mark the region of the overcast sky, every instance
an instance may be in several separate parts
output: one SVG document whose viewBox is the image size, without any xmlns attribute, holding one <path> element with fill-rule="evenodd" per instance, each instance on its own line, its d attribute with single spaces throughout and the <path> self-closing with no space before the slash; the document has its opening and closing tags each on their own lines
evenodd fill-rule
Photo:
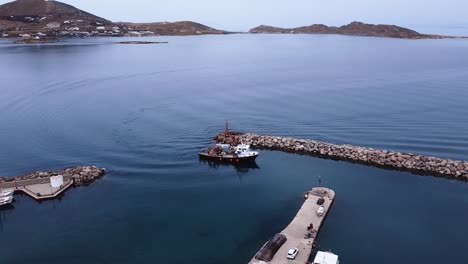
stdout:
<svg viewBox="0 0 468 264">
<path fill-rule="evenodd" d="M 64 2 L 112 21 L 149 22 L 191 20 L 221 29 L 244 31 L 261 24 L 265 24 L 284 27 L 293 27 L 321 23 L 329 25 L 339 25 L 346 24 L 352 21 L 361 21 L 370 23 L 395 24 L 406 26 L 423 26 L 468 25 L 468 0 L 287 0 L 233 0 L 229 1 L 217 0 L 133 0 L 129 1 L 111 0 L 62 0 Z M 1 4 L 12 1 L 0 0 Z"/>
</svg>

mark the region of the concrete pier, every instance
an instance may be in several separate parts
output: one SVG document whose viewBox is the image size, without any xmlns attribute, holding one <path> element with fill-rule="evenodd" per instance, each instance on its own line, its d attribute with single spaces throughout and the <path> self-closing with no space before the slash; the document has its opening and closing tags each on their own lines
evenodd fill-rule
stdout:
<svg viewBox="0 0 468 264">
<path fill-rule="evenodd" d="M 23 192 L 31 197 L 36 200 L 43 200 L 52 199 L 56 197 L 69 188 L 73 185 L 73 179 L 70 177 L 64 177 L 64 184 L 59 187 L 52 187 L 50 183 L 50 179 L 45 179 L 47 178 L 42 179 L 32 180 L 19 180 L 14 182 L 15 186 L 8 188 L 2 188 L 7 189 L 14 190 L 14 192 Z M 10 186 L 13 184 L 4 184 L 2 186 Z"/>
<path fill-rule="evenodd" d="M 415 154 L 390 151 L 350 145 L 339 145 L 307 139 L 300 139 L 261 135 L 246 133 L 222 133 L 215 137 L 215 141 L 219 143 L 234 144 L 238 144 L 242 140 L 245 144 L 249 144 L 256 148 L 265 149 L 278 150 L 309 155 L 329 159 L 342 160 L 389 169 L 405 171 L 425 175 L 430 175 L 453 178 L 464 181 L 468 181 L 468 162 L 464 161 L 438 158 Z"/>
<path fill-rule="evenodd" d="M 248 264 L 259 264 L 264 263 L 283 264 L 287 263 L 294 264 L 303 264 L 308 263 L 316 237 L 323 223 L 326 216 L 330 210 L 335 197 L 335 192 L 332 190 L 327 188 L 317 187 L 308 192 L 304 203 L 291 223 L 280 233 L 286 236 L 287 240 L 278 250 L 271 261 L 266 262 L 258 259 L 254 256 Z M 297 248 L 299 252 L 294 260 L 287 259 L 287 252 L 293 248 Z M 321 207 L 317 203 L 320 198 L 324 199 L 323 206 L 325 210 L 323 215 L 319 216 L 316 211 Z M 308 230 L 309 225 L 312 225 L 312 229 Z"/>
<path fill-rule="evenodd" d="M 105 174 L 105 169 L 98 168 L 93 166 L 78 166 L 80 167 L 69 168 L 64 170 L 44 172 L 39 171 L 29 174 L 13 177 L 0 177 L 0 189 L 8 189 L 13 190 L 16 192 L 22 192 L 32 197 L 33 199 L 38 200 L 52 199 L 58 196 L 69 188 L 74 186 L 87 185 L 100 178 Z M 63 184 L 59 187 L 52 187 L 50 177 L 55 175 L 63 175 Z"/>
</svg>

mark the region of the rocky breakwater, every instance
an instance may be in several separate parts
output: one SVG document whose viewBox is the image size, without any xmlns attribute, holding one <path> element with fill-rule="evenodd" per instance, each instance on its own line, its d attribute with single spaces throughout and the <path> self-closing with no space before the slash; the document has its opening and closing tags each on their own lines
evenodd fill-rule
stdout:
<svg viewBox="0 0 468 264">
<path fill-rule="evenodd" d="M 77 186 L 86 185 L 90 184 L 96 180 L 103 177 L 105 173 L 105 169 L 92 166 L 77 166 L 79 167 L 69 168 L 58 171 L 50 171 L 46 172 L 42 171 L 38 171 L 28 174 L 15 177 L 0 177 L 0 186 L 11 184 L 17 184 L 22 182 L 26 182 L 30 183 L 36 181 L 38 182 L 43 181 L 48 181 L 51 176 L 58 175 L 62 175 L 65 180 L 73 179 L 73 186 Z"/>
<path fill-rule="evenodd" d="M 413 172 L 413 173 L 454 178 L 461 180 L 468 181 L 468 162 L 464 161 L 445 159 L 414 154 L 397 152 L 385 150 L 378 150 L 371 148 L 349 145 L 339 145 L 307 139 L 300 139 L 270 136 L 247 133 L 223 133 L 215 137 L 215 142 L 235 145 L 240 143 L 241 139 L 245 144 L 249 144 L 253 147 L 263 149 L 280 150 L 289 152 L 305 154 L 324 158 L 347 161 L 385 168 Z"/>
</svg>

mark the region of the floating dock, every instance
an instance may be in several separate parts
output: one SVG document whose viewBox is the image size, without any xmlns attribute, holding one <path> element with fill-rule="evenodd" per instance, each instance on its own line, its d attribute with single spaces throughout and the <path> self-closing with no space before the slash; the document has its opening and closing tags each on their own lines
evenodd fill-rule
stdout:
<svg viewBox="0 0 468 264">
<path fill-rule="evenodd" d="M 89 184 L 97 179 L 102 177 L 105 173 L 105 169 L 98 168 L 94 166 L 80 166 L 78 167 L 70 168 L 60 171 L 43 172 L 39 171 L 30 174 L 14 177 L 0 177 L 0 190 L 12 190 L 15 192 L 22 192 L 37 200 L 43 200 L 55 198 L 68 189 L 73 186 L 77 186 Z M 53 178 L 59 176 L 60 180 L 60 184 L 52 184 Z"/>
<path fill-rule="evenodd" d="M 408 153 L 404 153 L 392 151 L 382 150 L 346 144 L 340 145 L 307 139 L 300 139 L 253 134 L 251 133 L 240 133 L 224 132 L 214 138 L 217 143 L 228 144 L 234 145 L 243 142 L 257 148 L 262 149 L 279 150 L 289 152 L 309 155 L 327 159 L 341 160 L 394 170 L 405 171 L 423 175 L 429 175 L 453 178 L 459 180 L 468 181 L 468 161 L 453 160 Z"/>
<path fill-rule="evenodd" d="M 257 253 L 249 263 L 250 264 L 260 264 L 264 263 L 281 264 L 289 263 L 293 264 L 305 264 L 309 262 L 309 259 L 313 249 L 317 235 L 323 223 L 326 216 L 330 210 L 335 197 L 335 192 L 329 188 L 317 187 L 308 192 L 305 196 L 305 201 L 295 217 L 292 221 L 280 234 L 286 236 L 286 241 L 281 246 L 270 261 L 268 261 L 257 259 L 258 254 L 267 246 L 268 242 Z M 296 247 L 299 251 L 295 259 L 287 259 L 288 251 Z M 322 206 L 324 207 L 324 212 L 322 216 L 318 216 L 317 212 L 320 206 L 318 202 L 320 198 L 324 199 Z"/>
</svg>

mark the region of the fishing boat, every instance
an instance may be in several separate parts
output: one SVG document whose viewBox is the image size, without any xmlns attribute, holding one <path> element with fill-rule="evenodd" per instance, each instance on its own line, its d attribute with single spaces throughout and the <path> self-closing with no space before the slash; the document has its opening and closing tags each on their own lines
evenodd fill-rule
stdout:
<svg viewBox="0 0 468 264">
<path fill-rule="evenodd" d="M 242 143 L 237 146 L 233 147 L 228 144 L 217 144 L 213 147 L 208 148 L 203 150 L 199 152 L 199 157 L 202 159 L 217 161 L 222 162 L 238 163 L 245 162 L 253 162 L 258 156 L 260 152 L 252 151 L 250 150 L 250 146 Z"/>
</svg>

